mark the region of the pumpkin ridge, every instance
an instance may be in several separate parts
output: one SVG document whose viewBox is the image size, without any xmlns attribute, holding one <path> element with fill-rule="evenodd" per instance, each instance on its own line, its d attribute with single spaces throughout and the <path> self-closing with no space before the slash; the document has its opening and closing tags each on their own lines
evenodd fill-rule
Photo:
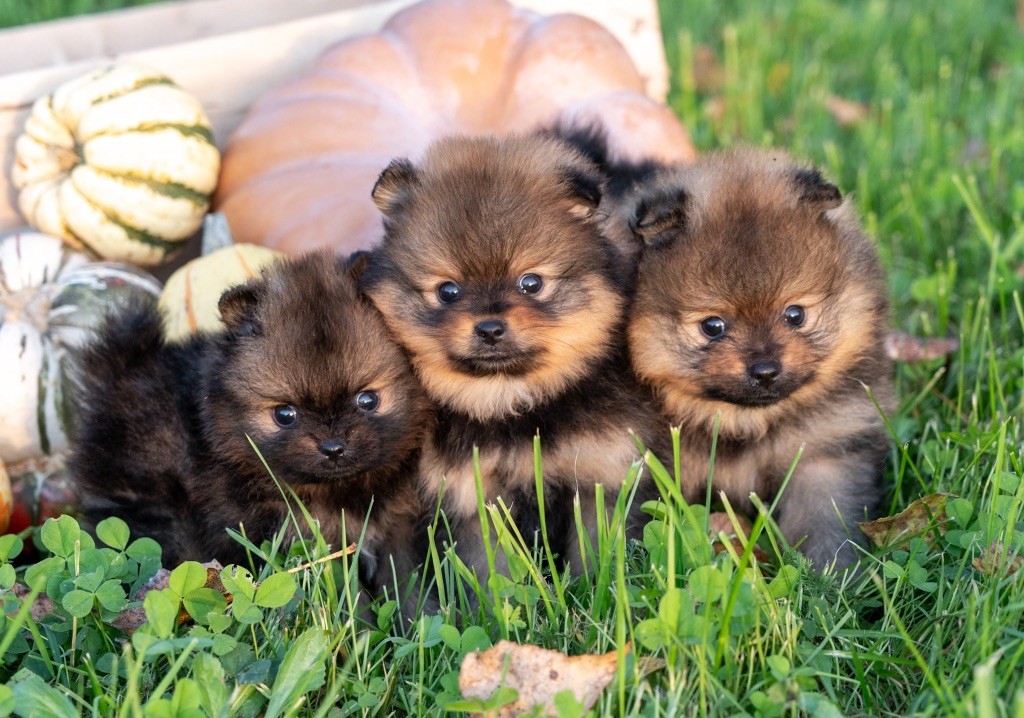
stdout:
<svg viewBox="0 0 1024 718">
<path fill-rule="evenodd" d="M 186 125 L 178 123 L 159 122 L 141 124 L 134 127 L 98 132 L 90 136 L 89 142 L 98 137 L 106 137 L 137 133 L 156 132 L 169 129 L 176 130 L 184 136 L 197 137 L 216 147 L 212 131 L 209 127 L 200 124 L 192 125 Z"/>
<path fill-rule="evenodd" d="M 254 176 L 235 186 L 216 204 L 219 206 L 240 189 L 248 187 L 257 187 L 267 182 L 272 181 L 292 172 L 308 170 L 312 166 L 316 168 L 321 168 L 356 163 L 360 165 L 374 166 L 382 168 L 395 156 L 395 152 L 372 154 L 361 152 L 357 154 L 352 150 L 345 149 L 322 154 L 314 161 L 303 159 L 279 164 L 260 175 Z"/>
<path fill-rule="evenodd" d="M 183 199 L 189 201 L 198 206 L 205 206 L 209 204 L 211 195 L 200 192 L 184 184 L 171 181 L 163 181 L 140 177 L 126 173 L 109 171 L 95 166 L 89 166 L 93 172 L 131 184 L 143 185 L 162 195 L 175 199 Z"/>
<path fill-rule="evenodd" d="M 158 76 L 139 79 L 134 84 L 103 96 L 95 98 L 89 103 L 89 107 L 93 107 L 97 105 L 122 96 L 147 86 L 154 85 L 174 85 L 173 81 L 164 76 Z"/>
<path fill-rule="evenodd" d="M 315 217 L 325 209 L 336 205 L 338 200 L 334 197 L 329 196 L 321 199 L 321 201 L 313 204 L 301 212 L 293 214 L 276 229 L 274 234 L 267 236 L 268 247 L 273 240 L 286 235 L 296 228 L 308 223 L 311 217 Z"/>
<path fill-rule="evenodd" d="M 351 86 L 332 90 L 307 91 L 277 98 L 263 105 L 264 108 L 274 109 L 288 106 L 300 101 L 345 99 L 350 98 L 368 104 L 383 100 L 390 106 L 407 112 L 413 110 L 392 88 L 384 85 L 376 85 L 356 73 L 327 69 L 319 71 L 318 76 L 352 82 Z"/>
</svg>

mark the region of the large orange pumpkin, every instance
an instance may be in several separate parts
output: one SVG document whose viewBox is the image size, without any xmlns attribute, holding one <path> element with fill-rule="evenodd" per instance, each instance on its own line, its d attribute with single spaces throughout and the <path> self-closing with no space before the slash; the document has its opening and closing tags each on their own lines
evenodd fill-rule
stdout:
<svg viewBox="0 0 1024 718">
<path fill-rule="evenodd" d="M 417 157 L 433 139 L 447 134 L 530 131 L 557 121 L 599 119 L 609 132 L 613 151 L 624 157 L 650 157 L 668 161 L 686 161 L 695 155 L 687 133 L 672 112 L 643 93 L 643 81 L 626 51 L 611 34 L 595 22 L 576 15 L 542 16 L 515 8 L 502 0 L 428 0 L 396 14 L 379 33 L 345 40 L 327 51 L 305 75 L 293 80 L 259 100 L 229 142 L 215 203 L 227 216 L 236 241 L 258 243 L 292 253 L 326 245 L 346 252 L 371 246 L 379 237 L 381 221 L 369 195 L 380 170 L 395 156 Z"/>
</svg>

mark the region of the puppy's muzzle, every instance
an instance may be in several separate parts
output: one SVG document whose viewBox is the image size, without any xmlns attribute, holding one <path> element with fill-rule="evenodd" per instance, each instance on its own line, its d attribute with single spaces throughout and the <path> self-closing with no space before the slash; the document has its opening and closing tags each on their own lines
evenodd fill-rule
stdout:
<svg viewBox="0 0 1024 718">
<path fill-rule="evenodd" d="M 328 439 L 318 443 L 318 449 L 322 455 L 334 462 L 339 461 L 349 448 L 345 442 L 338 439 Z"/>
<path fill-rule="evenodd" d="M 758 361 L 749 365 L 747 369 L 748 376 L 761 386 L 766 388 L 772 385 L 781 373 L 782 369 L 781 365 L 778 361 L 772 360 Z"/>
<path fill-rule="evenodd" d="M 505 322 L 499 319 L 492 318 L 481 321 L 475 325 L 474 330 L 477 337 L 485 344 L 489 346 L 495 346 L 500 342 L 507 332 L 507 326 Z"/>
</svg>

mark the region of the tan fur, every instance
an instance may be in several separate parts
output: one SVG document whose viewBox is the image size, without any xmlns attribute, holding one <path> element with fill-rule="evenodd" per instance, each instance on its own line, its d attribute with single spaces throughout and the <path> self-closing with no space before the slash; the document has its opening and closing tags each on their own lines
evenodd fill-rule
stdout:
<svg viewBox="0 0 1024 718">
<path fill-rule="evenodd" d="M 641 255 L 637 294 L 628 329 L 633 367 L 660 395 L 668 419 L 683 426 L 683 489 L 689 500 L 703 500 L 713 431 L 717 425 L 719 443 L 713 486 L 749 512 L 752 491 L 767 500 L 774 495 L 801 446 L 805 452 L 781 503 L 780 524 L 791 542 L 809 536 L 805 549 L 818 566 L 839 558 L 840 565 L 850 564 L 856 553 L 843 545 L 846 527 L 873 511 L 879 499 L 879 463 L 887 448 L 882 420 L 861 384 L 871 389 L 883 407 L 891 406 L 891 385 L 881 346 L 887 319 L 884 279 L 873 247 L 862 235 L 849 202 L 841 204 L 837 190 L 778 151 L 748 150 L 709 154 L 690 167 L 664 170 L 636 194 L 650 193 L 653 210 L 633 195 L 612 216 L 629 223 L 629 212 L 663 210 L 656 202 L 682 202 L 675 225 L 660 225 Z M 748 373 L 755 362 L 776 361 L 782 370 L 766 390 Z M 701 334 L 700 323 L 708 317 L 721 317 L 728 329 L 713 340 Z M 805 320 L 797 327 L 783 320 L 789 306 L 803 307 Z"/>
<path fill-rule="evenodd" d="M 482 575 L 486 564 L 480 542 L 471 447 L 478 445 L 484 497 L 490 503 L 501 497 L 529 532 L 537 517 L 532 438 L 541 435 L 546 500 L 557 503 L 548 509 L 564 520 L 574 491 L 592 497 L 595 485 L 603 482 L 613 500 L 638 452 L 625 428 L 632 422 L 646 442 L 662 427 L 652 396 L 630 374 L 623 345 L 623 322 L 627 299 L 622 256 L 601 233 L 596 209 L 602 178 L 596 167 L 568 145 L 536 136 L 504 138 L 451 138 L 432 145 L 418 166 L 396 161 L 381 179 L 389 198 L 384 204 L 386 235 L 365 276 L 364 287 L 408 352 L 422 384 L 439 409 L 436 430 L 427 437 L 420 468 L 420 487 L 429 503 L 441 493 L 460 557 Z M 543 280 L 537 294 L 520 291 L 518 281 L 529 273 Z M 483 322 L 503 322 L 501 337 L 494 341 L 479 328 Z M 437 291 L 448 282 L 458 285 L 459 298 L 442 300 Z M 564 552 L 566 535 L 552 537 Z M 570 522 L 556 521 L 561 533 Z"/>
</svg>

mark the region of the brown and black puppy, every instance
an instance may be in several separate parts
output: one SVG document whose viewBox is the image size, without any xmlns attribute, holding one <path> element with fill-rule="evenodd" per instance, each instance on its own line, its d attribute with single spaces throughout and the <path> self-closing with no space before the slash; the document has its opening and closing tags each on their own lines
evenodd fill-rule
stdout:
<svg viewBox="0 0 1024 718">
<path fill-rule="evenodd" d="M 684 486 L 688 500 L 703 500 L 713 428 L 720 421 L 713 485 L 735 504 L 750 511 L 749 493 L 771 500 L 801 445 L 804 453 L 779 503 L 777 520 L 788 541 L 797 543 L 818 569 L 834 562 L 842 568 L 856 560 L 861 535 L 855 523 L 873 517 L 881 499 L 881 473 L 889 446 L 883 420 L 865 389 L 866 385 L 884 408 L 891 404 L 890 367 L 881 348 L 887 332 L 886 285 L 876 250 L 861 231 L 852 206 L 819 174 L 778 151 L 745 150 L 708 154 L 689 167 L 662 169 L 639 186 L 609 221 L 626 225 L 641 242 L 637 292 L 628 330 L 633 365 L 638 374 L 658 391 L 669 419 L 682 425 Z"/>
<path fill-rule="evenodd" d="M 356 286 L 364 261 L 349 265 L 325 252 L 276 264 L 260 278 L 226 291 L 219 304 L 226 329 L 177 344 L 164 342 L 159 312 L 151 302 L 113 317 L 79 361 L 80 415 L 70 469 L 82 491 L 87 525 L 114 514 L 127 521 L 134 534 L 155 537 L 164 547 L 165 563 L 216 558 L 224 562 L 243 562 L 245 550 L 224 531 L 242 525 L 247 536 L 257 543 L 274 535 L 287 518 L 285 498 L 263 464 L 306 505 L 330 543 L 358 540 L 372 502 L 364 540 L 363 573 L 372 578 L 375 555 L 387 553 L 387 527 L 416 508 L 409 505 L 422 431 L 428 420 L 428 406 L 401 348 L 393 342 L 380 316 Z M 307 529 L 297 509 L 299 527 L 291 533 Z"/>
<path fill-rule="evenodd" d="M 602 176 L 590 161 L 561 141 L 535 136 L 506 138 L 448 138 L 432 145 L 419 165 L 397 159 L 382 173 L 372 195 L 385 217 L 385 237 L 363 276 L 363 285 L 398 338 L 410 352 L 416 373 L 437 407 L 437 426 L 425 443 L 419 482 L 428 502 L 441 495 L 460 557 L 483 576 L 487 567 L 481 541 L 472 460 L 473 446 L 479 446 L 485 500 L 504 499 L 529 542 L 539 530 L 531 440 L 539 433 L 543 449 L 545 511 L 552 550 L 579 569 L 579 547 L 573 524 L 572 498 L 578 491 L 588 526 L 593 533 L 595 484 L 603 484 L 612 504 L 638 452 L 627 430 L 632 428 L 650 445 L 667 432 L 652 396 L 630 375 L 622 331 L 627 298 L 623 283 L 622 257 L 600 232 L 595 211 L 600 201 Z M 639 505 L 654 494 L 652 482 L 644 480 L 633 504 L 629 533 L 637 537 L 645 521 Z"/>
</svg>

